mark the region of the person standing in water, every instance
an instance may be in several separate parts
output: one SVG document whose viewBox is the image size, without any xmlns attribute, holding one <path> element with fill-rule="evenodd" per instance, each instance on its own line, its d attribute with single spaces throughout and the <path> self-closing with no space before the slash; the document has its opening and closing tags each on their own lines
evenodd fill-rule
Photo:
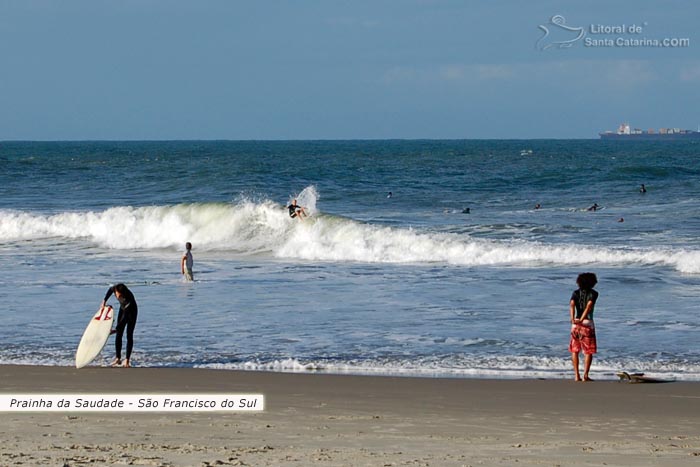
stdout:
<svg viewBox="0 0 700 467">
<path fill-rule="evenodd" d="M 576 281 L 579 288 L 573 292 L 570 301 L 571 336 L 569 345 L 575 376 L 575 381 L 590 381 L 589 372 L 593 358 L 593 354 L 597 353 L 597 343 L 593 316 L 595 304 L 599 294 L 592 288 L 598 283 L 595 273 L 580 273 Z M 583 352 L 585 358 L 583 379 L 579 371 L 579 352 Z"/>
<path fill-rule="evenodd" d="M 193 257 L 191 252 L 192 246 L 191 242 L 186 242 L 186 250 L 181 260 L 181 272 L 185 277 L 186 281 L 190 282 L 193 281 Z"/>
<path fill-rule="evenodd" d="M 133 345 L 133 335 L 136 324 L 138 313 L 138 307 L 133 294 L 123 283 L 118 283 L 108 289 L 101 305 L 103 308 L 113 293 L 120 304 L 115 332 L 115 345 L 116 355 L 111 365 L 118 366 L 131 367 L 130 362 Z M 123 334 L 126 327 L 127 336 L 126 359 L 122 362 L 121 355 Z"/>
</svg>

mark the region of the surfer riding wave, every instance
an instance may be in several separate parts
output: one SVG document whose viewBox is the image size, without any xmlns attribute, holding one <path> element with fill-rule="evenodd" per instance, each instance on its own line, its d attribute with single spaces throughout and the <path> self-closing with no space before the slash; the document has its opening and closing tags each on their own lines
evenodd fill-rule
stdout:
<svg viewBox="0 0 700 467">
<path fill-rule="evenodd" d="M 308 216 L 304 207 L 297 204 L 297 199 L 294 199 L 288 207 L 289 213 L 290 218 L 297 218 L 301 220 Z"/>
</svg>

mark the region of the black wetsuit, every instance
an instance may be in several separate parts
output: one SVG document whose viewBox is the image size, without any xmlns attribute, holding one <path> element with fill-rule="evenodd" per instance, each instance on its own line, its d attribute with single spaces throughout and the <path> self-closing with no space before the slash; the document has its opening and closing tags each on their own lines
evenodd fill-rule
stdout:
<svg viewBox="0 0 700 467">
<path fill-rule="evenodd" d="M 129 360 L 133 349 L 133 334 L 137 319 L 138 313 L 138 308 L 133 294 L 126 286 L 125 289 L 118 299 L 120 306 L 118 314 L 115 339 L 116 355 L 117 359 L 121 360 L 121 354 L 122 340 L 125 327 L 127 331 L 127 336 L 126 359 Z M 109 288 L 104 298 L 105 303 L 114 292 L 114 286 Z"/>
<path fill-rule="evenodd" d="M 591 289 L 591 290 L 578 289 L 573 292 L 571 299 L 575 304 L 575 318 L 580 319 L 589 301 L 593 301 L 593 305 L 587 316 L 587 319 L 593 320 L 593 316 L 594 308 L 596 302 L 599 294 L 596 290 Z"/>
<path fill-rule="evenodd" d="M 292 218 L 296 217 L 298 214 L 298 210 L 302 209 L 301 208 L 300 206 L 294 204 L 290 204 L 288 207 L 289 212 L 289 216 Z"/>
</svg>

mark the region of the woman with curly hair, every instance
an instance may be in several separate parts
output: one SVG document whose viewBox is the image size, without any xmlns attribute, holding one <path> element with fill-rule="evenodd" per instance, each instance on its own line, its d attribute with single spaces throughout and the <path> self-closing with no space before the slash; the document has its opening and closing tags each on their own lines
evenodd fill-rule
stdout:
<svg viewBox="0 0 700 467">
<path fill-rule="evenodd" d="M 597 345 L 595 329 L 593 318 L 594 309 L 599 293 L 592 288 L 597 284 L 597 276 L 593 273 L 588 272 L 579 274 L 576 281 L 579 288 L 573 292 L 570 301 L 571 336 L 569 350 L 571 352 L 576 381 L 590 381 L 589 372 L 594 355 L 597 351 Z M 583 352 L 585 358 L 583 380 L 579 372 L 579 352 Z"/>
</svg>

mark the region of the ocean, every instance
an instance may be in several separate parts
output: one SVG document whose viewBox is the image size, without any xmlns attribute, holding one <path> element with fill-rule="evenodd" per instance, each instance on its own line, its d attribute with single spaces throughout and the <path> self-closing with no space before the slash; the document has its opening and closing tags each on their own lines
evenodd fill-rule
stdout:
<svg viewBox="0 0 700 467">
<path fill-rule="evenodd" d="M 697 307 L 700 297 L 700 145 L 696 142 L 639 142 L 586 140 L 396 141 L 4 142 L 0 142 L 0 364 L 72 365 L 79 338 L 110 285 L 122 281 L 133 291 L 140 307 L 132 359 L 135 366 L 176 367 L 446 377 L 571 378 L 568 303 L 579 272 L 596 272 L 600 296 L 595 311 L 599 351 L 594 360 L 591 377 L 611 380 L 619 370 L 700 382 Z M 193 243 L 195 283 L 183 282 L 179 266 L 186 240 Z M 285 206 L 299 193 L 314 215 L 302 222 L 290 218 Z M 113 337 L 95 364 L 107 364 L 113 356 Z"/>
</svg>

